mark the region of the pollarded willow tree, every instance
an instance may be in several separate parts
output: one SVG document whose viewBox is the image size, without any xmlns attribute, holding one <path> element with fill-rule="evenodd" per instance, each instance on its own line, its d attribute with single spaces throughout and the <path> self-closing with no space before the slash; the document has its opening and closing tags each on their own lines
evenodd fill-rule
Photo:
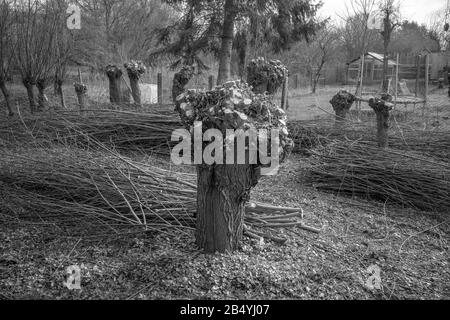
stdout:
<svg viewBox="0 0 450 320">
<path fill-rule="evenodd" d="M 119 104 L 124 101 L 122 101 L 121 81 L 122 79 L 123 73 L 121 69 L 115 65 L 108 65 L 105 69 L 106 75 L 109 81 L 109 85 L 110 101 L 113 104 Z"/>
<path fill-rule="evenodd" d="M 141 91 L 139 85 L 140 78 L 144 75 L 146 71 L 146 67 L 142 61 L 136 61 L 132 60 L 132 61 L 124 64 L 124 66 L 127 72 L 130 81 L 130 85 L 132 93 L 133 99 L 136 105 L 140 106 L 142 105 L 141 98 Z"/>
<path fill-rule="evenodd" d="M 347 115 L 356 99 L 354 95 L 344 90 L 341 90 L 332 98 L 330 102 L 336 115 L 335 120 L 335 127 L 340 128 L 344 125 L 347 117 Z"/>
<path fill-rule="evenodd" d="M 177 110 L 187 130 L 178 137 L 184 139 L 180 149 L 176 148 L 172 152 L 177 156 L 183 150 L 182 162 L 191 163 L 191 154 L 197 169 L 198 184 L 197 191 L 197 221 L 196 242 L 199 247 L 209 253 L 233 251 L 239 248 L 243 237 L 245 206 L 250 198 L 250 192 L 257 184 L 261 176 L 267 174 L 275 174 L 279 165 L 294 147 L 286 126 L 287 115 L 265 95 L 256 95 L 246 83 L 231 81 L 208 92 L 191 90 L 177 98 Z"/>
<path fill-rule="evenodd" d="M 267 60 L 262 57 L 256 58 L 258 59 L 253 59 L 249 64 L 247 68 L 247 83 L 252 86 L 255 93 L 262 94 L 267 93 L 271 95 L 276 94 L 278 90 L 282 87 L 285 80 L 288 75 L 288 70 L 286 66 L 282 64 L 280 60 Z"/>
</svg>

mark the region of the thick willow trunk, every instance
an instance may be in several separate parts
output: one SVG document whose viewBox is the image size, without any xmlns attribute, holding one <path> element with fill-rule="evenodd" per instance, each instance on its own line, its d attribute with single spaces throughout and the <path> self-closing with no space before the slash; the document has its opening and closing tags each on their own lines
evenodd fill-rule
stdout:
<svg viewBox="0 0 450 320">
<path fill-rule="evenodd" d="M 79 83 L 75 83 L 74 85 L 76 94 L 77 96 L 80 113 L 83 113 L 86 108 L 86 97 L 87 89 L 86 85 Z"/>
<path fill-rule="evenodd" d="M 388 134 L 389 126 L 390 112 L 392 109 L 392 104 L 384 100 L 378 99 L 371 99 L 369 102 L 370 107 L 375 111 L 377 120 L 377 136 L 378 146 L 381 148 L 388 148 Z"/>
<path fill-rule="evenodd" d="M 109 81 L 110 101 L 113 104 L 120 104 L 122 101 L 121 79 L 122 75 L 122 71 L 118 68 L 115 66 L 108 66 L 107 69 L 106 73 Z"/>
<path fill-rule="evenodd" d="M 246 202 L 249 200 L 251 189 L 257 184 L 259 177 L 259 171 L 252 165 L 220 165 L 212 166 L 202 165 L 197 167 L 198 181 L 197 204 L 197 219 L 196 240 L 198 247 L 209 253 L 222 252 L 231 252 L 238 249 L 243 236 L 245 207 Z"/>
<path fill-rule="evenodd" d="M 139 77 L 129 74 L 130 85 L 133 99 L 136 105 L 140 106 L 142 105 L 141 98 L 141 92 L 139 84 Z"/>
<path fill-rule="evenodd" d="M 31 113 L 35 113 L 36 109 L 36 104 L 34 92 L 34 83 L 32 80 L 28 79 L 22 79 L 23 83 L 26 89 L 29 102 L 30 110 Z"/>
<path fill-rule="evenodd" d="M 222 32 L 222 40 L 221 49 L 219 57 L 219 70 L 217 84 L 220 85 L 230 80 L 231 76 L 231 61 L 233 42 L 233 37 L 235 21 L 236 11 L 235 4 L 234 0 L 226 0 L 224 10 L 225 8 L 225 15 L 223 27 Z"/>
<path fill-rule="evenodd" d="M 57 79 L 56 81 L 55 79 L 55 86 L 56 96 L 57 94 L 60 98 L 60 102 L 61 106 L 63 109 L 67 109 L 65 101 L 65 98 L 63 90 L 63 82 L 61 79 Z"/>
<path fill-rule="evenodd" d="M 347 115 L 356 99 L 355 96 L 346 91 L 340 91 L 334 96 L 330 102 L 335 112 L 335 127 L 339 129 L 345 126 Z"/>
<path fill-rule="evenodd" d="M 38 106 L 40 110 L 42 110 L 46 109 L 46 104 L 48 101 L 45 92 L 46 89 L 48 84 L 46 80 L 38 80 L 36 84 L 36 86 L 38 90 Z"/>
<path fill-rule="evenodd" d="M 0 81 L 0 89 L 2 92 L 5 99 L 5 103 L 8 111 L 8 114 L 10 117 L 14 115 L 14 113 L 12 109 L 11 98 L 8 88 L 7 89 L 5 81 L 1 80 Z"/>
</svg>

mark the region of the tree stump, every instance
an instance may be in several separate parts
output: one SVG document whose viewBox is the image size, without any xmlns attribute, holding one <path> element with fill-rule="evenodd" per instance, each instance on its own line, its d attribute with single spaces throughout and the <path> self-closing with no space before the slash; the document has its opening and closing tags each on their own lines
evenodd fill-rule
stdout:
<svg viewBox="0 0 450 320">
<path fill-rule="evenodd" d="M 194 70 L 195 70 L 193 66 L 184 66 L 177 74 L 176 72 L 173 79 L 172 94 L 172 98 L 174 103 L 176 103 L 177 99 L 178 96 L 182 94 L 185 90 L 186 85 L 187 85 L 194 75 Z M 211 87 L 211 78 L 209 78 L 210 85 Z"/>
<path fill-rule="evenodd" d="M 113 104 L 120 104 L 122 101 L 121 80 L 121 78 L 123 74 L 121 70 L 117 66 L 113 65 L 108 65 L 106 68 L 106 74 L 108 78 L 109 82 L 110 102 Z"/>
<path fill-rule="evenodd" d="M 88 89 L 86 85 L 79 83 L 74 83 L 75 91 L 77 96 L 79 108 L 81 113 L 83 113 L 85 109 L 86 95 Z"/>
<path fill-rule="evenodd" d="M 345 121 L 348 113 L 356 99 L 354 95 L 344 90 L 341 90 L 334 96 L 330 102 L 335 112 L 336 116 L 335 123 L 335 127 L 340 128 L 345 125 Z"/>
<path fill-rule="evenodd" d="M 196 158 L 197 173 L 198 177 L 196 242 L 199 247 L 208 253 L 221 252 L 230 252 L 239 249 L 243 235 L 245 206 L 250 198 L 250 192 L 257 184 L 265 169 L 278 161 L 282 163 L 293 147 L 293 142 L 288 138 L 289 134 L 286 125 L 287 118 L 285 112 L 263 95 L 256 95 L 247 84 L 234 80 L 207 92 L 191 90 L 179 96 L 176 102 L 176 110 L 185 126 L 196 139 L 193 144 L 196 150 L 199 144 L 203 159 Z M 266 135 L 258 135 L 257 141 L 250 138 L 245 138 L 245 134 L 251 131 L 256 132 L 261 129 L 277 129 Z M 205 141 L 210 128 L 221 137 L 221 141 L 215 136 L 209 140 L 217 147 L 212 151 Z M 263 160 L 263 144 L 271 149 L 269 163 Z M 215 162 L 205 161 L 205 154 L 212 155 L 214 153 Z M 201 124 L 200 136 L 195 132 Z M 224 156 L 218 162 L 216 157 L 220 158 L 219 154 Z M 279 158 L 275 157 L 279 151 Z M 243 146 L 239 141 L 244 141 Z"/>
<path fill-rule="evenodd" d="M 124 67 L 126 68 L 128 76 L 130 81 L 130 85 L 133 99 L 136 105 L 141 106 L 142 106 L 141 97 L 141 91 L 139 85 L 140 78 L 145 74 L 146 70 L 146 68 L 142 61 L 136 61 L 132 60 L 131 62 L 125 64 Z"/>
<path fill-rule="evenodd" d="M 377 120 L 377 139 L 379 148 L 384 148 L 388 147 L 388 134 L 389 124 L 390 112 L 393 108 L 392 103 L 385 101 L 387 100 L 375 98 L 370 98 L 369 103 L 370 107 L 375 111 Z"/>
</svg>

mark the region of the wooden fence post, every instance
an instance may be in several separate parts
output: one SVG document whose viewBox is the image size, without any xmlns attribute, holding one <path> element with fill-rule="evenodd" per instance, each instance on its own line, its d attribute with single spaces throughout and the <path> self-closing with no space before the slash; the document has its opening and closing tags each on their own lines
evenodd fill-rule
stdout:
<svg viewBox="0 0 450 320">
<path fill-rule="evenodd" d="M 211 75 L 209 77 L 209 91 L 211 91 L 214 87 L 214 77 L 215 76 Z"/>
<path fill-rule="evenodd" d="M 426 55 L 425 64 L 425 101 L 428 102 L 428 98 L 429 82 L 429 68 L 430 58 L 429 54 Z"/>
</svg>

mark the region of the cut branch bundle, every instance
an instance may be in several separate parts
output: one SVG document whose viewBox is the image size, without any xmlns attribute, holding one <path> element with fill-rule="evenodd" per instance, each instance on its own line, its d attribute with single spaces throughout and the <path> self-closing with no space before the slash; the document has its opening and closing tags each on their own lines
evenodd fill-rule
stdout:
<svg viewBox="0 0 450 320">
<path fill-rule="evenodd" d="M 446 163 L 439 163 L 412 153 L 402 152 L 396 152 L 392 150 L 381 150 L 373 146 L 364 143 L 334 142 L 316 153 L 312 159 L 313 165 L 309 175 L 311 181 L 318 189 L 344 195 L 356 196 L 389 202 L 428 211 L 448 211 L 450 207 L 450 166 Z"/>
<path fill-rule="evenodd" d="M 54 224 L 60 226 L 71 226 L 75 225 L 83 230 L 88 227 L 118 231 L 121 227 L 142 230 L 151 230 L 164 232 L 190 230 L 195 227 L 196 197 L 197 189 L 195 175 L 165 170 L 158 166 L 133 161 L 107 149 L 103 152 L 89 152 L 68 148 L 53 148 L 51 149 L 31 149 L 15 152 L 4 150 L 0 162 L 0 203 L 3 219 L 6 212 L 15 212 L 10 217 L 24 221 L 36 221 Z M 247 204 L 245 221 L 247 229 L 261 234 L 260 228 L 272 229 L 297 227 L 312 231 L 302 224 L 303 211 L 298 208 L 279 208 L 259 203 Z"/>
<path fill-rule="evenodd" d="M 140 150 L 148 152 L 160 152 L 168 154 L 171 136 L 173 131 L 183 126 L 173 113 L 137 113 L 121 111 L 101 110 L 91 111 L 85 110 L 89 115 L 81 118 L 78 113 L 64 112 L 35 116 L 19 119 L 11 119 L 0 124 L 0 143 L 9 147 L 30 143 L 45 146 L 51 146 L 56 143 L 74 145 L 80 147 L 93 146 L 92 140 L 98 141 L 112 148 L 128 151 L 133 150 Z"/>
<path fill-rule="evenodd" d="M 339 141 L 350 143 L 356 140 L 372 145 L 376 145 L 377 143 L 375 127 L 371 124 L 348 122 L 344 130 L 338 130 L 335 128 L 332 120 L 317 120 L 315 121 L 301 121 L 289 122 L 288 125 L 290 135 L 295 144 L 293 152 L 310 155 L 312 150 L 316 148 L 322 147 L 334 142 Z M 396 125 L 392 125 L 389 132 L 389 143 L 391 148 L 404 151 L 409 151 L 433 158 L 440 161 L 447 162 L 450 158 L 450 131 L 427 131 L 405 126 L 401 127 Z"/>
</svg>

